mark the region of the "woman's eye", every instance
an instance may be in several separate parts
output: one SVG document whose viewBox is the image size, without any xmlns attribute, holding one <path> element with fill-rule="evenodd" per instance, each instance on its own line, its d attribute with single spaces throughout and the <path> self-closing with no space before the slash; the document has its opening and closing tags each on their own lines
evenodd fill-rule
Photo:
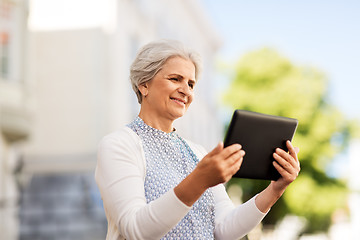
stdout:
<svg viewBox="0 0 360 240">
<path fill-rule="evenodd" d="M 190 83 L 188 84 L 191 89 L 193 89 L 194 88 L 194 84 Z"/>
<path fill-rule="evenodd" d="M 178 81 L 178 78 L 170 78 L 170 80 L 177 81 Z"/>
</svg>

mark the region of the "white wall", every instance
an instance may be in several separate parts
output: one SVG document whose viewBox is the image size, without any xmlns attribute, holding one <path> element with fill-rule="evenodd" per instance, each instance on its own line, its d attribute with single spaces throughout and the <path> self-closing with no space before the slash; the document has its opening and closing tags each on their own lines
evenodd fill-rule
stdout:
<svg viewBox="0 0 360 240">
<path fill-rule="evenodd" d="M 85 153 L 96 146 L 96 142 L 100 129 L 104 125 L 103 121 L 105 109 L 102 103 L 104 92 L 102 80 L 106 80 L 105 71 L 105 39 L 99 28 L 79 31 L 44 32 L 34 33 L 32 46 L 36 53 L 32 58 L 32 62 L 36 64 L 36 71 L 32 77 L 36 80 L 36 110 L 34 119 L 33 133 L 29 153 L 38 153 L 50 155 L 65 154 L 63 153 L 74 154 Z"/>
</svg>

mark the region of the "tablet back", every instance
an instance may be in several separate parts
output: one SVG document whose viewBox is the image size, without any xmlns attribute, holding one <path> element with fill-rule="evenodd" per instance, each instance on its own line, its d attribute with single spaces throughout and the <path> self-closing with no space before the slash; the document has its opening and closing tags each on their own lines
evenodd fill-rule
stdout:
<svg viewBox="0 0 360 240">
<path fill-rule="evenodd" d="M 241 110 L 236 110 L 233 115 L 227 134 L 224 141 L 224 147 L 228 146 L 234 143 L 238 143 L 242 145 L 243 150 L 246 152 L 240 169 L 233 177 L 270 180 L 277 180 L 280 176 L 272 163 L 274 161 L 273 154 L 276 148 L 281 148 L 287 151 L 286 140 L 290 140 L 291 141 L 298 125 L 298 120 L 290 118 L 269 115 Z"/>
</svg>

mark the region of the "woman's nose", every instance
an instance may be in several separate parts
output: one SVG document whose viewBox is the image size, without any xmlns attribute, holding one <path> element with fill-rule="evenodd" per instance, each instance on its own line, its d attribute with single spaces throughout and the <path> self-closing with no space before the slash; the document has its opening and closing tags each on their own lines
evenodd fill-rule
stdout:
<svg viewBox="0 0 360 240">
<path fill-rule="evenodd" d="M 181 84 L 180 88 L 179 86 L 179 92 L 184 94 L 184 95 L 188 96 L 192 94 L 192 90 L 186 81 L 183 81 Z"/>
</svg>

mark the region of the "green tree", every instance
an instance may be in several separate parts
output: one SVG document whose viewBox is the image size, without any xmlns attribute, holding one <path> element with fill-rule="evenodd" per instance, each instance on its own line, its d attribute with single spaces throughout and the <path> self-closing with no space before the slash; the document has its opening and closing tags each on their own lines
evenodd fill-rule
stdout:
<svg viewBox="0 0 360 240">
<path fill-rule="evenodd" d="M 307 232 L 326 231 L 331 223 L 331 216 L 336 208 L 345 208 L 347 197 L 345 184 L 340 180 L 327 176 L 326 171 L 335 155 L 340 152 L 349 141 L 352 125 L 343 117 L 342 113 L 327 101 L 327 88 L 328 84 L 325 74 L 313 67 L 307 66 L 296 66 L 273 50 L 265 48 L 250 53 L 241 58 L 236 65 L 233 78 L 228 89 L 224 95 L 224 103 L 234 109 L 241 109 L 282 116 L 295 118 L 299 119 L 299 125 L 293 141 L 294 145 L 300 148 L 299 158 L 301 163 L 301 172 L 297 180 L 290 185 L 283 196 L 264 220 L 264 224 L 274 224 L 286 214 L 294 214 L 305 217 L 308 221 Z M 264 181 L 241 179 L 232 179 L 228 185 L 235 184 L 240 184 L 243 190 L 244 201 L 257 193 L 267 186 L 269 182 Z"/>
</svg>

